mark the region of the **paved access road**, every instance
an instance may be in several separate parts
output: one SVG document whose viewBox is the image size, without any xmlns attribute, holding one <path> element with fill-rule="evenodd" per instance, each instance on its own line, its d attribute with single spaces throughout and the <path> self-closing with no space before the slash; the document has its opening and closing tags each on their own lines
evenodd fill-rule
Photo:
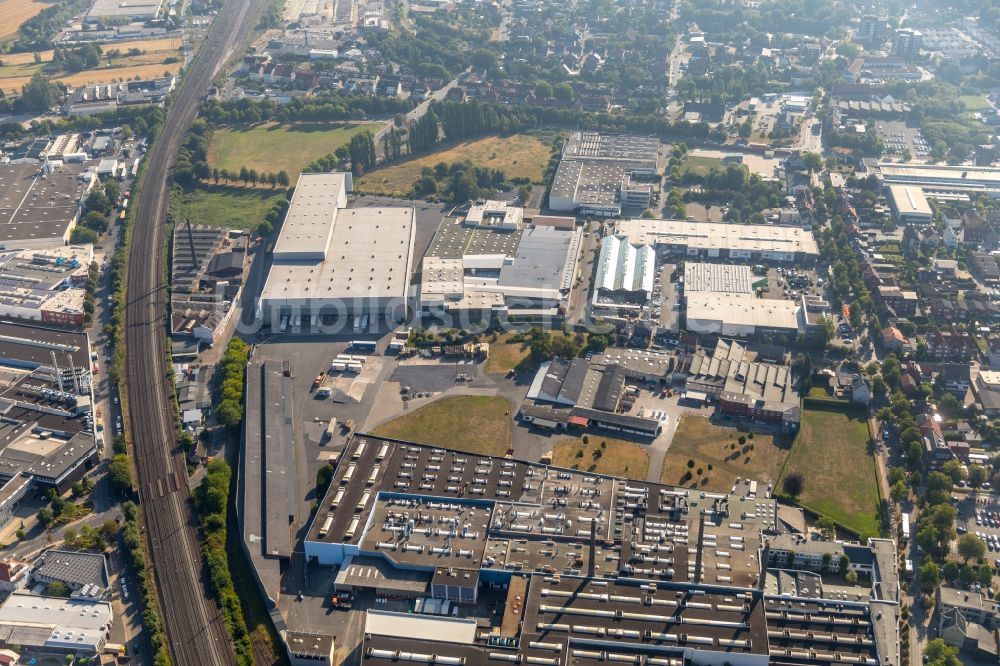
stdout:
<svg viewBox="0 0 1000 666">
<path fill-rule="evenodd" d="M 148 154 L 144 184 L 136 202 L 134 232 L 130 252 L 125 302 L 126 346 L 125 364 L 128 417 L 126 427 L 130 429 L 151 558 L 169 651 L 173 664 L 219 666 L 236 663 L 232 646 L 215 600 L 209 595 L 190 498 L 184 452 L 177 447 L 173 407 L 167 371 L 165 315 L 165 222 L 168 194 L 168 177 L 187 128 L 196 116 L 201 99 L 217 72 L 228 62 L 255 18 L 255 8 L 262 0 L 227 0 L 216 18 L 202 48 L 192 62 L 164 122 L 161 133 Z"/>
</svg>

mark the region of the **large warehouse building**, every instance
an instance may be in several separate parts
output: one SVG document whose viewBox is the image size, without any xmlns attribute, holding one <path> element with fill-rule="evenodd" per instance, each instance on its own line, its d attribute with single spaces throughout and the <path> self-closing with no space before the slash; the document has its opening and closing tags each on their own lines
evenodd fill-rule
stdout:
<svg viewBox="0 0 1000 666">
<path fill-rule="evenodd" d="M 446 217 L 440 224 L 422 261 L 420 303 L 420 314 L 439 316 L 463 314 L 471 319 L 489 320 L 493 313 L 504 312 L 507 316 L 533 320 L 558 315 L 572 288 L 581 235 L 578 229 L 562 229 L 550 226 L 523 224 L 522 209 L 497 202 L 487 202 L 472 207 L 464 217 Z"/>
<path fill-rule="evenodd" d="M 889 185 L 888 190 L 888 201 L 895 221 L 900 224 L 930 224 L 933 219 L 933 212 L 921 187 L 909 185 Z"/>
<path fill-rule="evenodd" d="M 0 164 L 0 249 L 40 249 L 56 247 L 67 244 L 81 214 L 83 200 L 97 180 L 92 164 L 53 162 L 49 163 Z"/>
<path fill-rule="evenodd" d="M 693 333 L 748 337 L 759 334 L 796 335 L 805 328 L 803 310 L 799 302 L 788 300 L 757 298 L 755 292 L 756 280 L 748 266 L 689 262 L 685 264 L 684 298 L 686 306 L 686 329 Z"/>
<path fill-rule="evenodd" d="M 284 222 L 272 253 L 273 263 L 261 294 L 259 308 L 266 321 L 274 327 L 278 321 L 313 323 L 346 317 L 371 317 L 373 324 L 381 318 L 393 323 L 406 317 L 415 228 L 413 208 L 346 208 L 347 194 L 352 188 L 352 175 L 345 173 L 304 174 L 300 175 Z"/>
<path fill-rule="evenodd" d="M 812 232 L 793 226 L 713 223 L 664 219 L 629 219 L 617 221 L 617 233 L 626 235 L 630 243 L 641 245 L 649 245 L 691 258 L 713 258 L 749 261 L 810 263 L 818 259 L 819 249 Z"/>
<path fill-rule="evenodd" d="M 868 158 L 863 163 L 867 173 L 874 175 L 885 185 L 901 184 L 921 187 L 927 195 L 975 195 L 984 194 L 994 198 L 1000 198 L 1000 168 L 990 167 L 951 166 L 947 165 L 880 162 Z"/>
<path fill-rule="evenodd" d="M 657 166 L 659 142 L 655 137 L 641 137 L 626 135 L 605 135 L 594 132 L 575 132 L 567 140 L 549 197 L 549 206 L 552 210 L 604 217 L 613 217 L 621 214 L 623 209 L 642 210 L 650 206 L 654 194 L 658 187 Z"/>
</svg>

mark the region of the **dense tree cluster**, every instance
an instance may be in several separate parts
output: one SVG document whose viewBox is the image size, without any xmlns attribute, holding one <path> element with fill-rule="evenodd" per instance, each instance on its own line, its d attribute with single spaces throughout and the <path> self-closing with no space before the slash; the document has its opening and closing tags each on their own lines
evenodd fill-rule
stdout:
<svg viewBox="0 0 1000 666">
<path fill-rule="evenodd" d="M 246 344 L 240 338 L 234 337 L 228 343 L 220 364 L 219 373 L 219 401 L 215 409 L 216 417 L 222 425 L 232 428 L 238 426 L 242 420 L 243 412 L 244 376 L 249 350 Z"/>
<path fill-rule="evenodd" d="M 233 585 L 226 549 L 227 514 L 231 475 L 231 468 L 222 459 L 214 459 L 207 465 L 206 474 L 194 496 L 195 505 L 198 513 L 210 584 L 220 606 L 236 653 L 238 664 L 252 666 L 254 662 L 251 642 L 242 612 L 240 600 Z"/>
<path fill-rule="evenodd" d="M 270 100 L 257 101 L 246 99 L 207 102 L 202 106 L 201 117 L 214 124 L 252 124 L 267 119 L 283 122 L 301 121 L 306 122 L 319 122 L 362 119 L 368 116 L 387 116 L 409 111 L 417 104 L 413 100 L 380 96 L 360 96 L 337 92 L 329 92 L 306 98 L 293 100 L 287 104 L 278 104 Z"/>
<path fill-rule="evenodd" d="M 414 185 L 411 195 L 415 198 L 439 197 L 454 203 L 464 203 L 472 200 L 491 196 L 497 189 L 504 189 L 507 184 L 505 173 L 501 170 L 478 167 L 467 161 L 450 164 L 440 162 L 434 168 L 424 167 L 418 180 Z"/>
</svg>

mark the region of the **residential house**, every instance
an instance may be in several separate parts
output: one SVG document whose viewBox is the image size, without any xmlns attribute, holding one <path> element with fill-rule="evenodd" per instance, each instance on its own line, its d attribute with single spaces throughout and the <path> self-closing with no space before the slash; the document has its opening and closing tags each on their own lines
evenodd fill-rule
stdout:
<svg viewBox="0 0 1000 666">
<path fill-rule="evenodd" d="M 996 257 L 986 252 L 974 251 L 969 251 L 967 255 L 967 262 L 971 273 L 979 280 L 987 284 L 995 284 L 1000 283 L 1000 268 L 998 265 Z"/>
<path fill-rule="evenodd" d="M 960 608 L 952 607 L 938 613 L 938 634 L 946 643 L 992 663 L 997 661 L 997 634 L 996 630 L 991 631 L 983 626 L 968 620 Z"/>
<path fill-rule="evenodd" d="M 868 405 L 872 397 L 872 391 L 862 375 L 858 373 L 842 372 L 838 371 L 831 378 L 831 387 L 835 396 L 848 400 L 851 402 Z"/>
<path fill-rule="evenodd" d="M 967 332 L 954 327 L 949 330 L 936 329 L 926 335 L 926 340 L 928 356 L 936 361 L 969 361 L 978 352 L 978 348 L 973 337 Z"/>
<path fill-rule="evenodd" d="M 946 391 L 955 395 L 961 399 L 964 398 L 970 387 L 971 382 L 970 375 L 971 370 L 968 363 L 942 363 L 938 377 L 938 381 Z"/>
<path fill-rule="evenodd" d="M 908 354 L 913 352 L 913 348 L 908 339 L 897 327 L 891 325 L 884 328 L 880 333 L 880 341 L 883 350 L 887 352 L 894 352 Z"/>
</svg>

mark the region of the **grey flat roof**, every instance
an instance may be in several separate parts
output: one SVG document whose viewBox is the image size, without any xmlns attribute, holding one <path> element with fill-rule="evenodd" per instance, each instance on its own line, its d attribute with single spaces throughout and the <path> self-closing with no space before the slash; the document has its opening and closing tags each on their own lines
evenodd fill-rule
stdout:
<svg viewBox="0 0 1000 666">
<path fill-rule="evenodd" d="M 16 249 L 19 242 L 62 244 L 66 238 L 80 210 L 80 203 L 90 189 L 88 183 L 79 177 L 91 163 L 64 165 L 43 176 L 41 164 L 0 164 L 0 244 Z"/>
<path fill-rule="evenodd" d="M 34 367 L 51 364 L 51 354 L 54 350 L 60 363 L 66 360 L 67 354 L 72 358 L 74 366 L 85 368 L 89 367 L 89 341 L 86 333 L 45 327 L 37 325 L 0 321 L 0 365 L 16 365 L 20 367 Z"/>
<path fill-rule="evenodd" d="M 88 13 L 88 18 L 154 18 L 159 12 L 163 0 L 95 0 Z"/>
<path fill-rule="evenodd" d="M 547 227 L 536 227 L 525 230 L 513 255 L 513 262 L 506 264 L 501 268 L 498 284 L 502 287 L 544 288 L 557 290 L 568 289 L 565 277 L 567 259 L 571 257 L 570 252 L 574 249 L 575 231 L 563 230 Z"/>
<path fill-rule="evenodd" d="M 103 589 L 107 587 L 109 583 L 106 562 L 103 553 L 93 552 L 54 549 L 44 553 L 39 560 L 40 564 L 34 571 L 35 575 L 42 576 L 67 583 L 80 586 L 87 585 L 95 585 Z"/>
</svg>

